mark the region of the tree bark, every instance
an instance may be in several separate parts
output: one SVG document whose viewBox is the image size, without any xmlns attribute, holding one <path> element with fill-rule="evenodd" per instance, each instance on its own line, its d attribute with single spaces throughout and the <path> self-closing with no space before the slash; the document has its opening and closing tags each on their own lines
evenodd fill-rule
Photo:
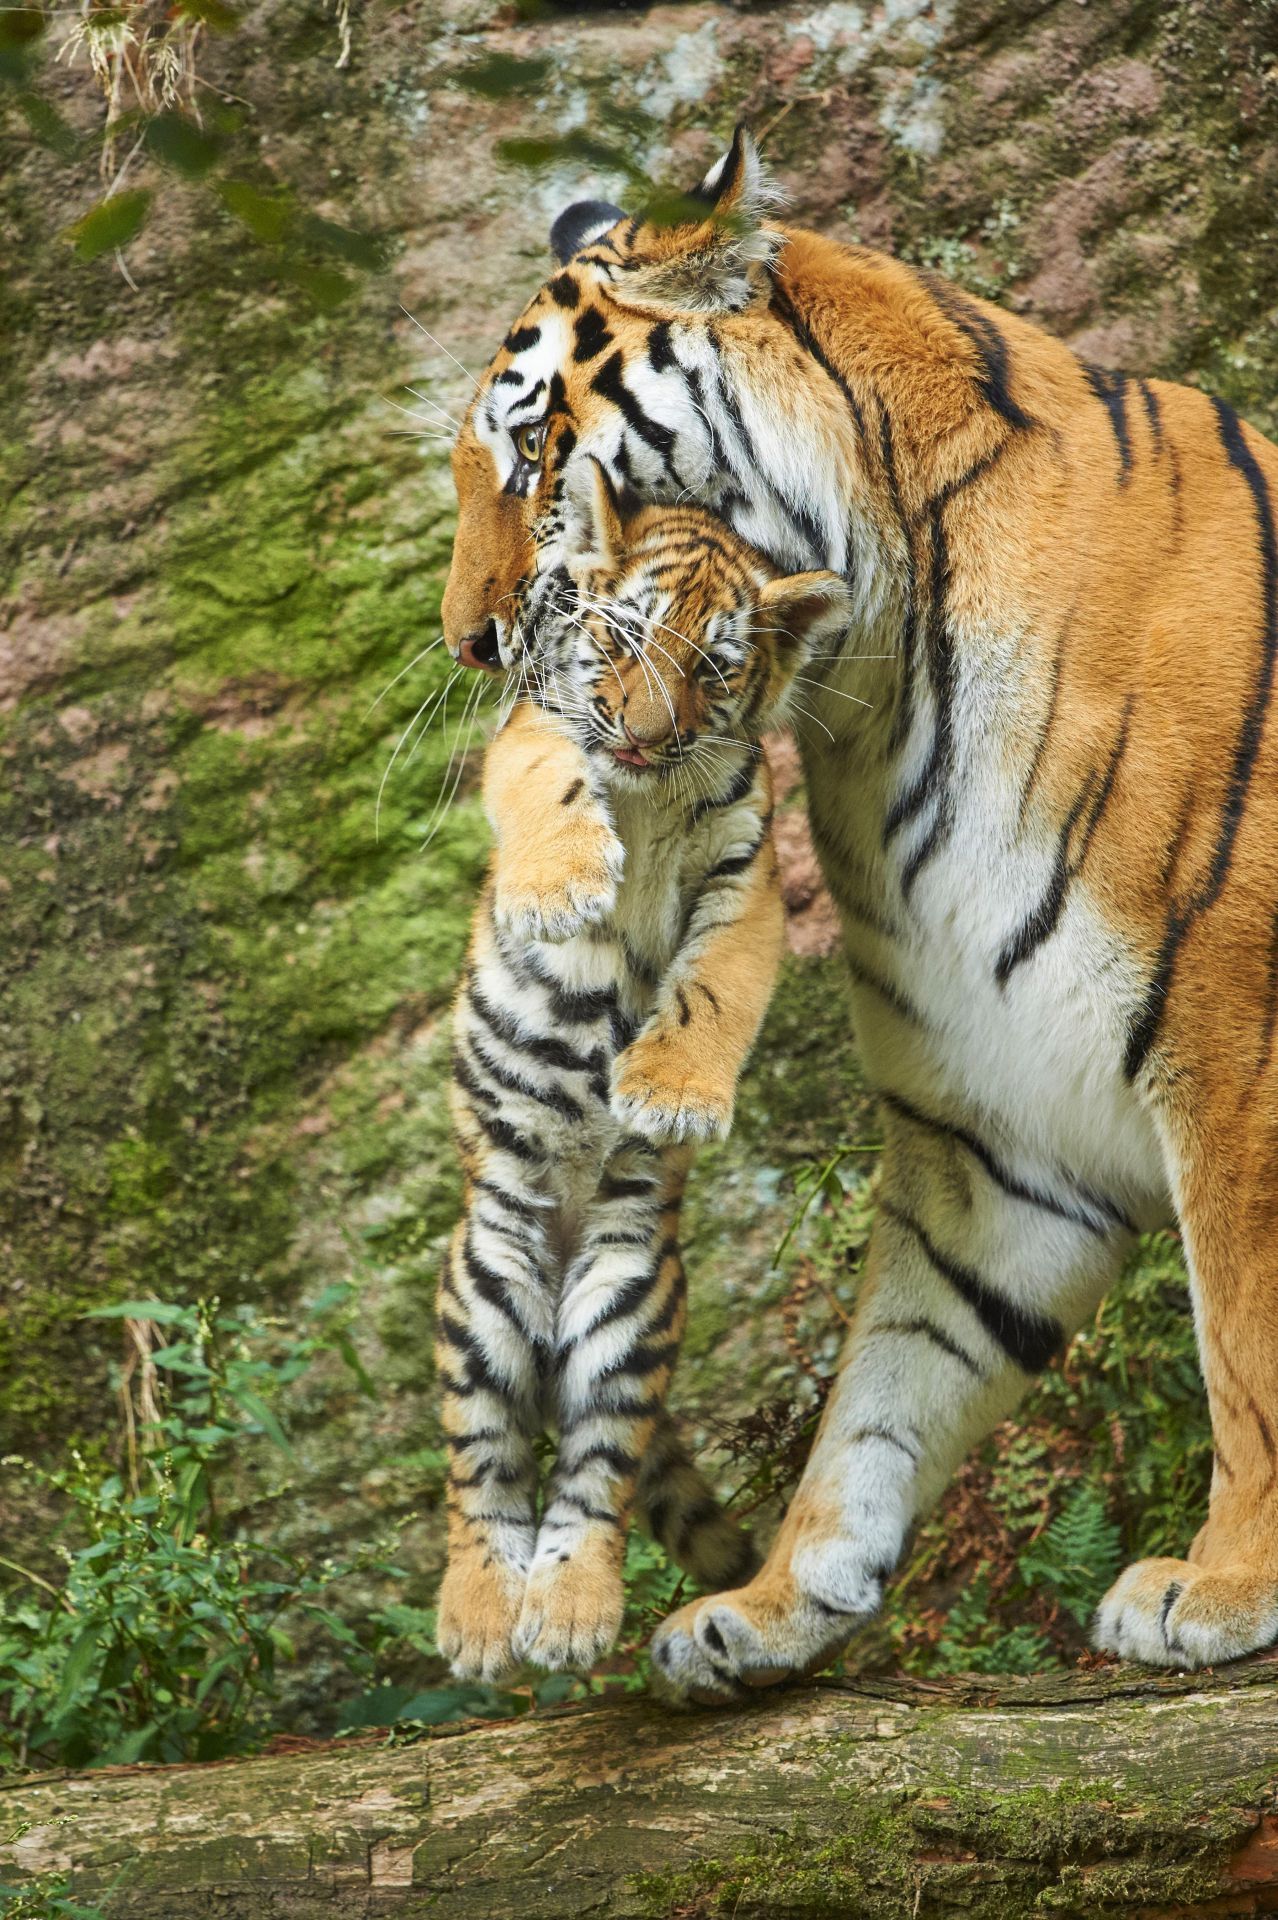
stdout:
<svg viewBox="0 0 1278 1920">
<path fill-rule="evenodd" d="M 675 1717 L 640 1699 L 439 1731 L 413 1744 L 358 1742 L 219 1765 L 45 1776 L 0 1791 L 0 1881 L 60 1872 L 81 1904 L 100 1903 L 113 1920 L 329 1920 L 430 1914 L 434 1920 L 539 1920 L 810 1916 L 980 1915 L 982 1920 L 1051 1915 L 1265 1914 L 1278 1912 L 1278 1656 L 1271 1654 L 1214 1676 L 1154 1676 L 1122 1669 L 1024 1681 L 822 1683 L 764 1698 L 747 1711 Z"/>
</svg>

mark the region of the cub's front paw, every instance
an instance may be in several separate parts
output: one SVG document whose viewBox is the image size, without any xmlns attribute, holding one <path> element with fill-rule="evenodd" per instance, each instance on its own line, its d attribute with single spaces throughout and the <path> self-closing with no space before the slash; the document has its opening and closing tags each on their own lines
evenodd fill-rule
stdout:
<svg viewBox="0 0 1278 1920">
<path fill-rule="evenodd" d="M 730 1130 L 735 1090 L 706 1058 L 692 1058 L 680 1040 L 659 1027 L 643 1034 L 616 1058 L 612 1076 L 611 1104 L 614 1117 L 629 1130 L 662 1145 L 724 1139 Z"/>
<path fill-rule="evenodd" d="M 457 1678 L 496 1681 L 508 1676 L 520 1663 L 511 1643 L 524 1599 L 526 1572 L 476 1553 L 449 1564 L 439 1594 L 436 1637 L 440 1652 L 448 1661 Z"/>
<path fill-rule="evenodd" d="M 516 862 L 499 861 L 494 906 L 499 926 L 518 941 L 560 941 L 574 937 L 587 926 L 601 922 L 614 910 L 625 857 L 624 846 L 604 820 L 583 820 L 573 833 L 552 835 L 535 853 Z"/>
<path fill-rule="evenodd" d="M 514 1648 L 521 1658 L 548 1671 L 588 1671 L 613 1646 L 621 1625 L 624 1609 L 624 1593 L 616 1552 L 611 1542 L 598 1544 L 587 1541 L 567 1550 L 566 1557 L 535 1566 L 529 1577 L 522 1609 L 514 1635 Z"/>
</svg>

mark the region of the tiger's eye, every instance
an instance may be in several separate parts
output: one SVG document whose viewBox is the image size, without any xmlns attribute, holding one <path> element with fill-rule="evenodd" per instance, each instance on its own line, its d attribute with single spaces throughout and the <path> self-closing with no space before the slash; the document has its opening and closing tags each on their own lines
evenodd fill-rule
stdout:
<svg viewBox="0 0 1278 1920">
<path fill-rule="evenodd" d="M 535 463 L 540 457 L 542 442 L 541 428 L 534 426 L 526 426 L 520 429 L 516 439 L 517 449 L 521 456 L 530 463 Z"/>
</svg>

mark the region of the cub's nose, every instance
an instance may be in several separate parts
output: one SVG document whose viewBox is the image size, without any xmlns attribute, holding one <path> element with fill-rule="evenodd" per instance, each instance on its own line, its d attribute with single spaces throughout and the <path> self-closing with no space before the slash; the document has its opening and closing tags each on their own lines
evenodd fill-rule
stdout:
<svg viewBox="0 0 1278 1920">
<path fill-rule="evenodd" d="M 629 743 L 639 749 L 655 746 L 666 740 L 673 733 L 668 714 L 659 716 L 655 714 L 651 718 L 645 717 L 638 727 L 632 725 L 630 719 L 623 715 L 623 729 Z"/>
<path fill-rule="evenodd" d="M 457 661 L 465 667 L 492 672 L 498 672 L 501 666 L 499 640 L 495 621 L 490 620 L 481 631 L 464 636 L 458 645 Z"/>
</svg>

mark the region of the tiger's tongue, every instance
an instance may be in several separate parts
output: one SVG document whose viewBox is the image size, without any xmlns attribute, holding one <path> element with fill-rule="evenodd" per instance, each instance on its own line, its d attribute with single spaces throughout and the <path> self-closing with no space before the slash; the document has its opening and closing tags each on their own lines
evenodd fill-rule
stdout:
<svg viewBox="0 0 1278 1920">
<path fill-rule="evenodd" d="M 624 764 L 640 768 L 647 768 L 651 763 L 640 750 L 627 748 L 613 748 L 614 757 Z"/>
</svg>

